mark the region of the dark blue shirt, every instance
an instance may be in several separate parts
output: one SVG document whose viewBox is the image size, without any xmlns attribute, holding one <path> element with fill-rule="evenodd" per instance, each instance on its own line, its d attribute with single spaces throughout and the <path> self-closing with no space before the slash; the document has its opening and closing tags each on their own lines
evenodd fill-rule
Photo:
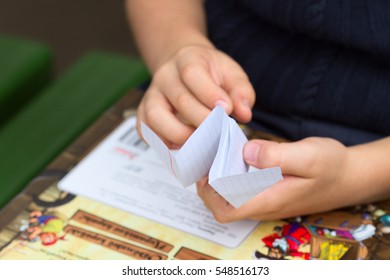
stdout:
<svg viewBox="0 0 390 280">
<path fill-rule="evenodd" d="M 366 142 L 381 138 L 390 134 L 390 1 L 384 0 L 369 1 L 364 0 L 206 0 L 206 7 L 209 36 L 216 46 L 231 56 L 243 67 L 255 89 L 257 98 L 254 110 L 253 126 L 295 140 L 310 136 L 332 137 L 348 145 Z"/>
</svg>

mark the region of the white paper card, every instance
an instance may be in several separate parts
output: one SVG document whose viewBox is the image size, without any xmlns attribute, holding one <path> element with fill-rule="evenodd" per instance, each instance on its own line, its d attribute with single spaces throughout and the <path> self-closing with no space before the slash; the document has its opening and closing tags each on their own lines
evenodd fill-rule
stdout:
<svg viewBox="0 0 390 280">
<path fill-rule="evenodd" d="M 233 248 L 239 245 L 257 226 L 258 222 L 247 220 L 224 224 L 219 224 L 197 195 L 195 185 L 183 188 L 163 164 L 155 152 L 151 149 L 139 138 L 135 128 L 136 118 L 130 118 L 124 122 L 116 129 L 90 153 L 58 183 L 60 189 L 98 201 L 191 234 L 229 248 Z"/>
<path fill-rule="evenodd" d="M 179 151 L 175 152 L 171 151 L 155 133 L 143 123 L 141 123 L 141 128 L 144 139 L 157 153 L 173 174 L 184 187 L 193 184 L 205 176 L 209 176 L 209 184 L 225 199 L 232 205 L 237 208 L 270 186 L 283 179 L 280 167 L 269 168 L 260 170 L 253 168 L 249 173 L 249 167 L 245 162 L 243 158 L 243 147 L 248 140 L 236 122 L 226 114 L 222 107 L 217 106 L 194 132 Z"/>
</svg>

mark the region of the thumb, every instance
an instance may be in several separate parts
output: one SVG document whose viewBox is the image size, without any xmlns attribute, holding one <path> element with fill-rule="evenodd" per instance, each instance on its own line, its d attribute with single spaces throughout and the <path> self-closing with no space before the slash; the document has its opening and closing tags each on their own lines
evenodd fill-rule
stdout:
<svg viewBox="0 0 390 280">
<path fill-rule="evenodd" d="M 250 165 L 260 169 L 264 168 L 280 166 L 281 162 L 281 157 L 282 157 L 279 145 L 279 143 L 265 140 L 250 140 L 244 147 L 243 155 L 245 161 Z"/>
<path fill-rule="evenodd" d="M 255 139 L 248 142 L 244 147 L 243 156 L 245 161 L 252 166 L 260 169 L 272 167 L 280 167 L 283 174 L 287 175 L 301 176 L 306 173 L 308 163 L 310 162 L 302 149 L 302 143 L 298 142 L 288 143 L 280 143 L 271 141 Z"/>
</svg>

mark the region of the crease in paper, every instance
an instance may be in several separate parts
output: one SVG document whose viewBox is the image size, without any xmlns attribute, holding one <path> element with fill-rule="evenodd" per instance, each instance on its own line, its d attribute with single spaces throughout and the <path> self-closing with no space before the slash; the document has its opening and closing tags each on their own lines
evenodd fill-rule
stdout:
<svg viewBox="0 0 390 280">
<path fill-rule="evenodd" d="M 217 106 L 177 152 L 171 151 L 155 133 L 143 123 L 141 123 L 141 129 L 144 139 L 150 146 L 160 157 L 173 174 L 183 186 L 189 186 L 204 177 L 209 175 L 209 184 L 226 200 L 232 205 L 237 208 L 258 194 L 277 182 L 283 179 L 280 167 L 275 167 L 264 169 L 254 169 L 249 172 L 249 167 L 245 162 L 243 158 L 243 147 L 248 140 L 236 122 L 226 114 L 222 107 Z"/>
</svg>

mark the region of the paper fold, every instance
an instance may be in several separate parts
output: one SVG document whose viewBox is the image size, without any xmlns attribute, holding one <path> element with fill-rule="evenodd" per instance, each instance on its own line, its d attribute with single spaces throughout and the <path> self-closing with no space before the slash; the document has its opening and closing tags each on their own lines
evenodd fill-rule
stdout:
<svg viewBox="0 0 390 280">
<path fill-rule="evenodd" d="M 248 140 L 236 122 L 226 114 L 222 107 L 217 106 L 204 121 L 195 131 L 178 152 L 170 151 L 160 138 L 148 127 L 143 123 L 141 123 L 141 130 L 145 140 L 160 157 L 173 174 L 183 186 L 188 186 L 192 184 L 206 176 L 209 176 L 209 183 L 224 199 L 237 208 L 262 191 L 279 181 L 283 179 L 280 168 L 276 167 L 248 172 L 249 167 L 245 162 L 243 158 L 243 147 Z"/>
</svg>

